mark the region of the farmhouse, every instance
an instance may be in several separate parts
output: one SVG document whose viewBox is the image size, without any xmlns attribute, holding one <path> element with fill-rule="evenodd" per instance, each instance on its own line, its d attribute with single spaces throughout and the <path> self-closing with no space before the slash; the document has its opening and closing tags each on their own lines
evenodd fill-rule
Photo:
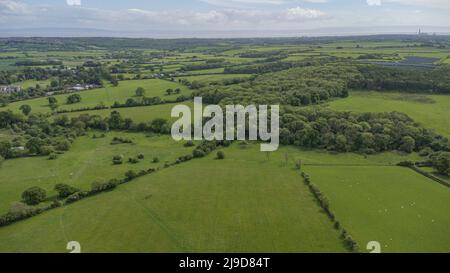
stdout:
<svg viewBox="0 0 450 273">
<path fill-rule="evenodd" d="M 11 85 L 7 86 L 0 86 L 0 94 L 10 94 L 19 92 L 23 89 L 19 86 L 14 86 Z"/>
<path fill-rule="evenodd" d="M 76 84 L 76 85 L 69 88 L 69 90 L 76 91 L 82 91 L 91 89 L 99 87 L 97 85 L 89 84 Z"/>
</svg>

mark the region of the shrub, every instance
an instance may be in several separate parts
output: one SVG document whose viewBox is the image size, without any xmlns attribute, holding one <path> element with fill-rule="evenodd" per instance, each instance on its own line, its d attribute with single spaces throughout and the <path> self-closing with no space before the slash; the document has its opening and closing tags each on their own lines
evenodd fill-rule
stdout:
<svg viewBox="0 0 450 273">
<path fill-rule="evenodd" d="M 51 154 L 50 155 L 48 159 L 51 160 L 56 160 L 57 158 L 57 154 L 53 153 Z"/>
<path fill-rule="evenodd" d="M 62 141 L 61 141 L 57 144 L 55 148 L 57 149 L 55 150 L 62 151 L 69 151 L 71 145 L 69 141 L 68 140 L 64 140 Z"/>
<path fill-rule="evenodd" d="M 29 218 L 38 214 L 42 212 L 42 209 L 33 207 L 31 207 L 23 203 L 19 202 L 17 202 L 12 205 L 8 213 L 2 216 L 0 216 L 0 226 L 5 226 L 24 219 Z"/>
<path fill-rule="evenodd" d="M 118 165 L 123 164 L 123 156 L 121 155 L 117 155 L 113 157 L 113 163 L 114 165 Z"/>
<path fill-rule="evenodd" d="M 353 239 L 350 235 L 346 235 L 344 239 L 344 244 L 345 242 L 346 247 L 352 251 L 357 251 L 359 248 L 357 242 L 353 240 Z"/>
<path fill-rule="evenodd" d="M 54 151 L 53 147 L 51 146 L 42 146 L 40 151 L 40 155 L 47 156 L 51 155 Z"/>
<path fill-rule="evenodd" d="M 81 190 L 66 184 L 56 184 L 54 188 L 57 193 L 59 198 L 65 198 Z"/>
<path fill-rule="evenodd" d="M 146 157 L 142 154 L 140 154 L 136 157 L 140 160 L 142 160 Z"/>
<path fill-rule="evenodd" d="M 160 161 L 158 157 L 154 157 L 152 161 L 154 163 L 159 163 Z"/>
<path fill-rule="evenodd" d="M 129 157 L 128 162 L 132 164 L 136 164 L 140 162 L 139 161 L 137 158 L 130 158 Z"/>
<path fill-rule="evenodd" d="M 225 155 L 223 151 L 219 151 L 218 153 L 217 151 L 217 158 L 218 160 L 222 160 L 225 159 Z"/>
<path fill-rule="evenodd" d="M 44 189 L 37 187 L 33 187 L 26 190 L 22 193 L 22 198 L 25 204 L 30 205 L 36 205 L 40 203 L 45 200 L 46 196 L 46 192 Z"/>
<path fill-rule="evenodd" d="M 70 204 L 85 198 L 89 196 L 90 195 L 89 192 L 81 191 L 83 192 L 78 192 L 71 195 L 66 199 L 65 204 Z"/>
<path fill-rule="evenodd" d="M 129 172 L 128 170 L 125 174 L 125 178 L 126 177 L 128 181 L 130 181 L 136 178 L 137 177 L 138 177 L 137 173 L 135 171 L 131 170 Z"/>
<path fill-rule="evenodd" d="M 113 189 L 117 187 L 117 183 L 118 184 L 116 180 L 111 180 L 107 182 L 96 182 L 92 183 L 91 187 L 91 191 L 94 193 L 96 193 L 104 191 L 108 191 Z"/>
<path fill-rule="evenodd" d="M 204 151 L 199 149 L 195 149 L 193 152 L 193 156 L 196 158 L 200 158 L 205 156 L 207 154 Z"/>
</svg>

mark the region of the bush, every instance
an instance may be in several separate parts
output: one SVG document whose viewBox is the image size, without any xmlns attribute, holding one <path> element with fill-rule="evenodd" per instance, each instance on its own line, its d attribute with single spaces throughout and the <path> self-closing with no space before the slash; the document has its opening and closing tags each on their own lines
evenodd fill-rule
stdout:
<svg viewBox="0 0 450 273">
<path fill-rule="evenodd" d="M 136 178 L 137 177 L 138 177 L 137 173 L 135 171 L 131 170 L 129 172 L 128 170 L 125 174 L 125 178 L 126 177 L 128 181 L 130 181 Z"/>
<path fill-rule="evenodd" d="M 12 205 L 8 213 L 2 216 L 0 216 L 0 226 L 5 226 L 24 219 L 37 215 L 42 212 L 42 209 L 33 207 L 31 207 L 23 203 L 19 202 L 17 202 Z"/>
<path fill-rule="evenodd" d="M 108 191 L 113 189 L 117 187 L 118 182 L 115 180 L 111 180 L 107 182 L 96 182 L 92 183 L 91 187 L 91 191 L 94 193 L 96 193 L 104 191 Z"/>
<path fill-rule="evenodd" d="M 223 151 L 219 151 L 218 153 L 217 151 L 217 158 L 218 160 L 222 160 L 225 159 L 225 155 Z"/>
<path fill-rule="evenodd" d="M 71 145 L 69 141 L 65 140 L 64 140 L 60 142 L 55 146 L 56 150 L 61 151 L 69 151 Z"/>
<path fill-rule="evenodd" d="M 154 163 L 159 163 L 160 161 L 158 157 L 154 157 L 152 161 Z"/>
<path fill-rule="evenodd" d="M 44 189 L 37 187 L 33 187 L 28 189 L 22 193 L 22 199 L 26 205 L 37 205 L 46 199 L 46 192 Z"/>
<path fill-rule="evenodd" d="M 54 151 L 53 147 L 51 146 L 42 146 L 40 151 L 40 155 L 47 156 L 51 155 Z"/>
<path fill-rule="evenodd" d="M 353 240 L 353 239 L 350 235 L 346 235 L 344 239 L 344 244 L 345 242 L 346 247 L 352 251 L 357 251 L 359 248 L 357 242 Z"/>
<path fill-rule="evenodd" d="M 51 160 L 56 160 L 57 158 L 57 154 L 53 153 L 51 154 L 50 155 L 48 159 Z"/>
<path fill-rule="evenodd" d="M 197 149 L 196 148 L 193 152 L 194 159 L 195 158 L 200 158 L 205 156 L 206 154 L 203 150 Z"/>
<path fill-rule="evenodd" d="M 123 164 L 123 156 L 121 155 L 117 155 L 113 157 L 113 161 L 112 159 L 114 165 L 118 165 Z"/>
<path fill-rule="evenodd" d="M 66 184 L 56 184 L 54 188 L 57 193 L 59 198 L 65 198 L 81 190 Z"/>
<path fill-rule="evenodd" d="M 140 154 L 136 157 L 140 160 L 142 160 L 146 157 L 142 154 Z"/>
<path fill-rule="evenodd" d="M 89 192 L 81 191 L 83 192 L 78 192 L 71 195 L 66 199 L 65 204 L 70 204 L 85 198 L 89 196 L 90 195 Z"/>
<path fill-rule="evenodd" d="M 137 158 L 130 158 L 129 157 L 128 162 L 132 164 L 136 164 L 140 162 L 139 161 Z"/>
</svg>

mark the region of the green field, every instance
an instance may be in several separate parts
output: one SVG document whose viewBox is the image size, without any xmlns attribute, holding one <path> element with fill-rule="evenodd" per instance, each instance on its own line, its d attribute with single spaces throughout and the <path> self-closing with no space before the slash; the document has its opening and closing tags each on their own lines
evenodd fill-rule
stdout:
<svg viewBox="0 0 450 273">
<path fill-rule="evenodd" d="M 449 138 L 450 138 L 450 132 L 449 119 L 444 117 L 449 116 L 450 104 L 450 96 L 442 95 L 432 95 L 396 93 L 374 92 L 362 92 L 351 92 L 350 97 L 334 101 L 329 103 L 329 107 L 336 110 L 343 111 L 370 112 L 390 112 L 394 111 L 406 113 L 409 116 L 426 127 L 435 129 L 435 131 Z"/>
<path fill-rule="evenodd" d="M 450 192 L 448 188 L 430 180 L 406 168 L 373 166 L 361 167 L 335 166 L 330 167 L 318 166 L 306 166 L 305 170 L 311 177 L 312 182 L 319 186 L 322 191 L 330 199 L 331 209 L 335 211 L 336 216 L 357 241 L 364 247 L 369 241 L 377 241 L 381 243 L 383 252 L 450 252 L 450 239 L 448 231 L 450 224 L 450 217 L 448 213 L 450 206 Z"/>
<path fill-rule="evenodd" d="M 161 118 L 169 120 L 171 119 L 171 109 L 177 105 L 186 105 L 193 109 L 193 102 L 182 102 L 184 103 L 168 104 L 150 106 L 123 108 L 111 109 L 97 110 L 77 112 L 68 113 L 59 115 L 66 115 L 69 117 L 77 117 L 83 114 L 98 115 L 102 117 L 106 117 L 110 115 L 112 111 L 118 111 L 125 118 L 132 118 L 136 122 L 148 122 L 158 118 Z"/>
<path fill-rule="evenodd" d="M 445 141 L 433 135 L 433 144 L 424 140 L 423 127 L 450 139 L 450 98 L 447 87 L 450 83 L 444 76 L 450 60 L 450 37 L 412 35 L 341 38 L 214 39 L 206 42 L 201 39 L 176 40 L 91 38 L 48 39 L 44 38 L 13 41 L 0 40 L 0 85 L 17 84 L 26 89 L 40 84 L 41 91 L 27 90 L 14 95 L 2 94 L 0 112 L 7 110 L 20 113 L 20 106 L 27 104 L 37 116 L 18 122 L 8 115 L 0 115 L 0 143 L 0 150 L 6 159 L 0 158 L 0 217 L 17 206 L 24 190 L 37 185 L 47 191 L 47 198 L 36 206 L 47 207 L 58 197 L 54 185 L 63 183 L 88 191 L 93 183 L 125 178 L 125 172 L 158 168 L 157 172 L 137 178 L 114 189 L 0 228 L 0 252 L 68 252 L 66 246 L 69 241 L 80 241 L 82 252 L 195 253 L 349 252 L 340 233 L 304 182 L 301 172 L 309 174 L 312 182 L 328 199 L 331 211 L 345 230 L 359 245 L 359 252 L 367 252 L 366 245 L 371 241 L 381 242 L 381 252 L 450 252 L 450 192 L 448 188 L 410 169 L 397 166 L 402 161 L 422 162 L 430 159 L 417 152 L 431 149 L 446 153 Z M 180 104 L 193 108 L 193 102 L 188 98 L 194 93 L 216 104 L 279 104 L 283 142 L 296 146 L 283 145 L 274 153 L 260 152 L 260 143 L 235 141 L 228 149 L 220 147 L 204 157 L 166 167 L 182 156 L 191 155 L 195 148 L 173 140 L 169 135 L 155 135 L 161 130 L 147 127 L 145 132 L 134 133 L 135 126 L 126 127 L 124 118 L 132 119 L 134 125 L 161 118 L 172 122 L 171 109 Z M 44 94 L 53 79 L 65 87 L 84 82 L 103 82 L 105 87 L 76 93 L 83 99 L 80 103 L 66 104 L 69 93 L 55 96 L 60 110 L 77 111 L 53 115 Z M 375 61 L 399 61 L 409 56 L 436 57 L 435 68 L 408 67 L 412 73 L 389 74 L 376 65 L 368 65 L 366 58 Z M 183 94 L 187 101 L 148 106 L 79 111 L 101 105 L 109 107 L 116 102 L 123 104 L 129 99 L 142 100 L 134 94 L 139 86 L 146 90 L 145 97 L 173 101 Z M 57 125 L 51 122 L 64 114 L 70 119 L 84 114 L 99 115 L 111 126 L 103 132 L 95 130 L 106 124 L 87 118 Z M 75 139 L 69 150 L 50 160 L 48 156 L 35 156 L 57 148 L 58 138 Z M 50 59 L 63 61 L 64 66 L 37 66 L 40 62 L 17 66 L 16 61 L 44 61 Z M 414 122 L 407 121 L 398 115 L 362 115 L 361 113 L 399 112 L 407 114 Z M 445 180 L 450 180 L 445 174 L 438 174 L 436 166 L 420 168 Z M 114 137 L 132 139 L 132 144 L 110 145 Z M 124 164 L 114 166 L 112 157 L 123 154 Z M 250 78 L 254 79 L 231 85 L 223 80 Z M 134 165 L 127 161 L 143 153 L 144 158 Z M 183 79 L 201 83 L 187 87 L 179 82 Z M 107 119 L 113 111 L 118 111 L 123 119 Z M 181 90 L 181 94 L 165 95 L 168 88 Z M 359 86 L 362 90 L 349 90 L 349 97 L 345 96 L 347 86 Z M 225 152 L 225 160 L 216 159 L 218 150 Z M 400 88 L 394 92 L 370 90 L 367 85 L 380 90 Z M 421 85 L 414 75 L 424 75 Z M 417 93 L 410 93 L 409 86 L 418 88 Z M 133 128 L 127 132 L 112 128 Z M 113 87 L 113 79 L 118 79 L 119 86 Z M 245 74 L 224 74 L 232 71 Z"/>
<path fill-rule="evenodd" d="M 22 192 L 29 187 L 38 186 L 48 190 L 50 195 L 54 195 L 53 186 L 59 183 L 64 183 L 88 190 L 94 181 L 104 181 L 124 175 L 130 169 L 137 171 L 155 167 L 161 167 L 165 161 L 173 161 L 180 156 L 190 153 L 192 149 L 184 148 L 181 144 L 172 146 L 173 142 L 166 137 L 147 137 L 143 134 L 115 133 L 109 133 L 106 138 L 93 139 L 89 136 L 78 138 L 70 151 L 55 160 L 49 160 L 45 157 L 39 157 L 8 160 L 3 163 L 0 168 L 0 207 L 0 214 L 5 213 L 13 202 L 20 201 Z M 135 157 L 141 153 L 145 155 L 145 159 L 137 164 L 127 164 L 114 166 L 111 159 L 115 155 L 123 155 L 125 162 L 131 157 Z M 133 140 L 134 144 L 110 145 L 113 136 L 123 137 Z M 160 163 L 156 164 L 151 163 L 154 157 L 160 158 Z M 40 171 L 36 175 L 36 170 Z"/>
<path fill-rule="evenodd" d="M 128 98 L 135 98 L 135 90 L 139 87 L 143 87 L 146 91 L 146 97 L 159 97 L 163 99 L 175 99 L 181 95 L 186 95 L 190 94 L 187 88 L 179 84 L 163 80 L 155 79 L 149 80 L 142 80 L 124 81 L 120 82 L 119 86 L 115 87 L 110 86 L 103 88 L 88 91 L 78 92 L 83 100 L 79 103 L 69 105 L 65 103 L 69 94 L 59 95 L 55 96 L 60 106 L 58 110 L 63 110 L 78 109 L 88 107 L 94 107 L 102 103 L 107 106 L 111 106 L 116 100 L 120 103 L 125 103 Z M 25 102 L 20 102 L 12 103 L 1 110 L 6 110 L 10 109 L 14 111 L 18 112 L 21 105 L 26 104 L 31 105 L 33 113 L 46 113 L 51 111 L 48 105 L 47 98 L 40 98 L 36 99 L 28 100 Z M 170 88 L 174 89 L 179 88 L 182 90 L 181 94 L 177 95 L 166 96 L 165 91 Z"/>
<path fill-rule="evenodd" d="M 337 231 L 333 229 L 332 224 L 320 210 L 306 186 L 302 183 L 300 175 L 290 165 L 285 165 L 276 158 L 267 160 L 265 154 L 255 149 L 242 150 L 236 146 L 225 150 L 227 157 L 224 161 L 216 161 L 212 155 L 200 160 L 196 160 L 141 178 L 110 193 L 106 193 L 13 225 L 0 229 L 0 252 L 66 252 L 65 247 L 68 241 L 75 240 L 80 242 L 84 252 L 345 252 Z"/>
</svg>

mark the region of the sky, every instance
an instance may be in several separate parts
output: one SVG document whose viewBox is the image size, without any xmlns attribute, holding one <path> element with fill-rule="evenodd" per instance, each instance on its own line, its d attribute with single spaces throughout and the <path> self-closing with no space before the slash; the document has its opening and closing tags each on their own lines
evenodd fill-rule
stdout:
<svg viewBox="0 0 450 273">
<path fill-rule="evenodd" d="M 450 33 L 450 0 L 157 0 L 8 0 L 0 0 L 0 36 L 115 36 L 138 37 L 241 37 L 272 36 L 299 36 L 389 33 L 409 33 L 416 32 L 420 26 L 424 31 L 443 33 Z"/>
</svg>

